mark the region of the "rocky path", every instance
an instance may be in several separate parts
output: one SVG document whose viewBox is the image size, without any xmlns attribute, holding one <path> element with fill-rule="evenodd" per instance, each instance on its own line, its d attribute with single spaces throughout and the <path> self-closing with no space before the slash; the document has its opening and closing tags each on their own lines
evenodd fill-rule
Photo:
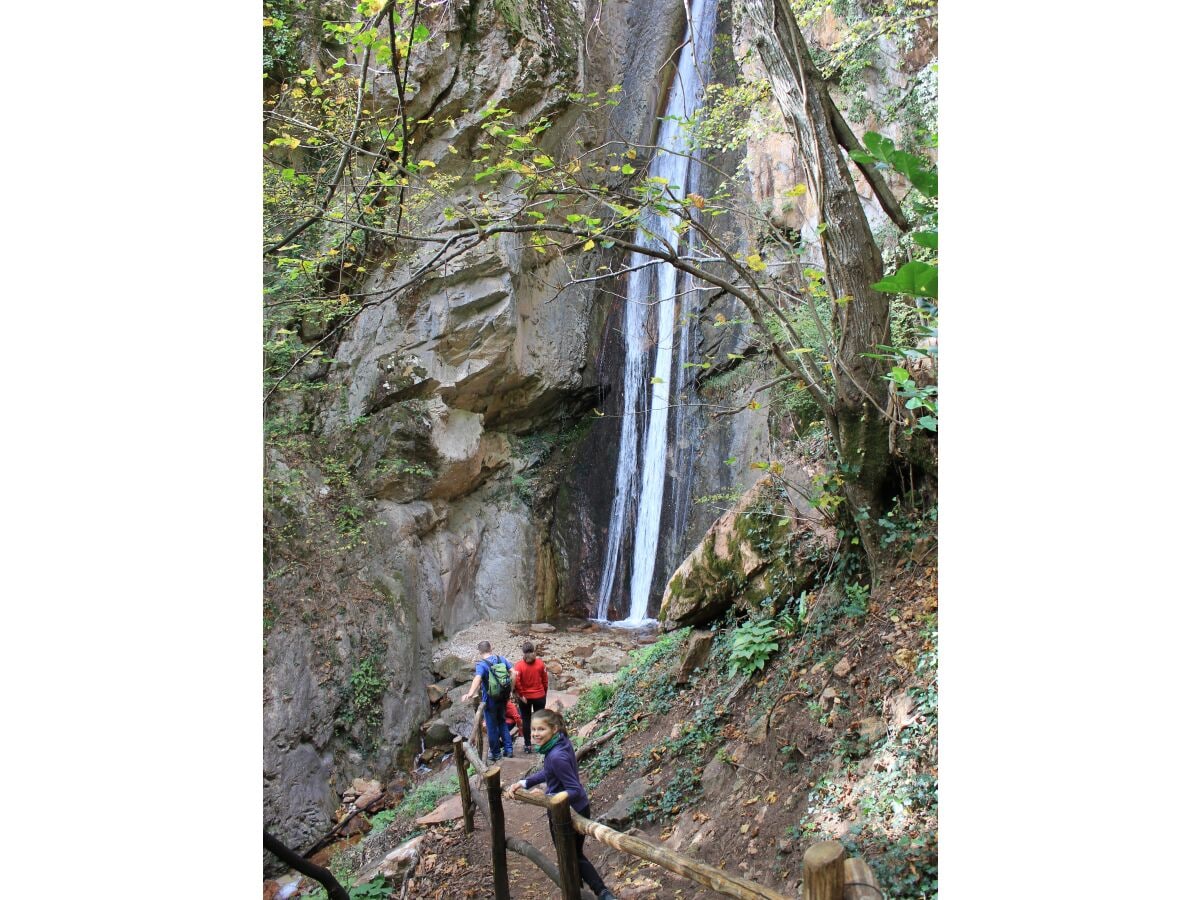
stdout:
<svg viewBox="0 0 1200 900">
<path fill-rule="evenodd" d="M 478 643 L 487 639 L 493 646 L 493 650 L 515 662 L 521 658 L 521 647 L 526 640 L 533 642 L 551 674 L 551 689 L 581 691 L 593 684 L 613 681 L 617 671 L 625 662 L 629 651 L 656 640 L 660 632 L 652 627 L 635 630 L 618 628 L 586 620 L 560 620 L 555 623 L 539 623 L 519 624 L 499 622 L 479 622 L 457 633 L 436 648 L 433 654 L 435 670 L 450 656 L 469 661 L 474 660 Z"/>
</svg>

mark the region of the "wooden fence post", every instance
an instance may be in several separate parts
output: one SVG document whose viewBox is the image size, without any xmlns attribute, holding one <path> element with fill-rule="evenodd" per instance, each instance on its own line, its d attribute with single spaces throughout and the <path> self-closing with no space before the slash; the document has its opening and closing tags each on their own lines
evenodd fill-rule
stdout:
<svg viewBox="0 0 1200 900">
<path fill-rule="evenodd" d="M 467 771 L 467 763 L 466 756 L 463 746 L 464 740 L 462 736 L 457 735 L 452 739 L 456 768 L 459 782 L 460 796 L 462 802 L 465 833 L 469 835 L 474 831 L 474 811 Z"/>
<path fill-rule="evenodd" d="M 490 825 L 494 884 L 496 900 L 510 900 L 506 855 L 507 851 L 503 808 L 500 783 L 501 767 L 495 764 L 484 773 L 490 814 Z"/>
<path fill-rule="evenodd" d="M 483 704 L 480 703 L 476 711 L 473 729 L 473 739 L 476 746 L 478 754 L 481 759 L 487 759 L 489 755 L 486 748 Z"/>
<path fill-rule="evenodd" d="M 846 854 L 844 847 L 837 841 L 825 841 L 813 845 L 804 853 L 802 866 L 803 900 L 842 900 L 845 887 L 844 861 Z"/>
<path fill-rule="evenodd" d="M 581 879 L 576 848 L 575 832 L 571 819 L 571 811 L 567 792 L 561 792 L 550 798 L 550 811 L 552 830 L 557 854 L 559 870 L 562 881 L 562 897 L 566 900 L 581 900 Z"/>
<path fill-rule="evenodd" d="M 868 864 L 862 858 L 847 858 L 844 863 L 845 879 L 845 886 L 843 900 L 878 900 L 884 896 L 873 873 Z"/>
</svg>

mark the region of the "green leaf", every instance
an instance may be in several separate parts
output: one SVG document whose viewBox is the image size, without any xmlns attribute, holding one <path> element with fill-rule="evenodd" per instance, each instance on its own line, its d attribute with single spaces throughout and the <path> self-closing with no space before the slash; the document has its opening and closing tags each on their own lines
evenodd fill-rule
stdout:
<svg viewBox="0 0 1200 900">
<path fill-rule="evenodd" d="M 886 162 L 891 162 L 895 146 L 893 141 L 874 132 L 867 132 L 863 137 L 863 144 L 872 155 L 877 158 Z"/>
<path fill-rule="evenodd" d="M 918 424 L 925 429 L 935 432 L 938 430 L 936 417 L 928 416 L 924 416 L 918 419 Z"/>
<path fill-rule="evenodd" d="M 655 376 L 650 379 L 650 384 L 661 384 L 665 383 L 664 379 L 657 376 Z"/>
<path fill-rule="evenodd" d="M 918 232 L 913 234 L 913 238 L 914 242 L 923 247 L 936 251 L 938 250 L 938 232 Z"/>
<path fill-rule="evenodd" d="M 424 24 L 417 24 L 414 28 L 412 34 L 412 44 L 421 43 L 427 41 L 430 36 L 430 31 Z"/>
<path fill-rule="evenodd" d="M 872 285 L 873 290 L 890 293 L 900 293 L 937 299 L 937 267 L 918 261 L 910 261 L 893 274 Z"/>
<path fill-rule="evenodd" d="M 637 214 L 637 210 L 612 202 L 605 201 L 605 204 L 620 216 L 625 217 L 633 216 Z"/>
<path fill-rule="evenodd" d="M 898 383 L 903 383 L 909 380 L 910 374 L 904 367 L 893 367 L 889 377 L 894 381 Z"/>
</svg>

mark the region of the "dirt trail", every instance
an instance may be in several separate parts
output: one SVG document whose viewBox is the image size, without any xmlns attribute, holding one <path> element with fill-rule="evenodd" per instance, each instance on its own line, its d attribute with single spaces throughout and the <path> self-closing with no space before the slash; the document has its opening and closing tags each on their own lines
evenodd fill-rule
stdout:
<svg viewBox="0 0 1200 900">
<path fill-rule="evenodd" d="M 406 895 L 413 900 L 455 900 L 459 898 L 493 898 L 491 838 L 487 815 L 481 810 L 475 816 L 475 832 L 468 837 L 461 819 L 430 828 L 422 848 L 422 858 Z M 620 900 L 664 900 L 678 898 L 713 900 L 721 896 L 657 867 L 612 849 L 588 837 L 584 845 L 585 856 L 594 864 L 609 888 Z M 505 834 L 526 840 L 553 861 L 556 857 L 545 810 L 516 800 L 504 800 Z M 542 870 L 521 855 L 509 852 L 507 856 L 511 897 L 515 900 L 542 900 L 558 896 L 558 891 Z M 524 776 L 530 767 L 539 768 L 540 756 L 502 760 L 502 783 L 506 785 Z M 657 843 L 656 836 L 635 831 L 639 836 Z"/>
</svg>

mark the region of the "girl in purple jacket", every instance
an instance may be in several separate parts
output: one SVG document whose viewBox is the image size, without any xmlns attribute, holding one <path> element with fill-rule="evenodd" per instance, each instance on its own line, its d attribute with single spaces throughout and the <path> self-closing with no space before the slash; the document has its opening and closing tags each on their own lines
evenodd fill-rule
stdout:
<svg viewBox="0 0 1200 900">
<path fill-rule="evenodd" d="M 536 751 L 545 756 L 543 769 L 509 786 L 508 793 L 511 798 L 516 787 L 528 789 L 545 782 L 547 795 L 567 791 L 570 807 L 586 818 L 590 818 L 590 801 L 580 778 L 574 749 L 566 734 L 563 718 L 556 710 L 542 709 L 532 713 L 531 735 Z M 580 873 L 584 881 L 600 900 L 616 900 L 594 867 L 583 854 L 584 835 L 576 833 L 575 838 Z M 551 837 L 556 838 L 551 828 Z"/>
</svg>

